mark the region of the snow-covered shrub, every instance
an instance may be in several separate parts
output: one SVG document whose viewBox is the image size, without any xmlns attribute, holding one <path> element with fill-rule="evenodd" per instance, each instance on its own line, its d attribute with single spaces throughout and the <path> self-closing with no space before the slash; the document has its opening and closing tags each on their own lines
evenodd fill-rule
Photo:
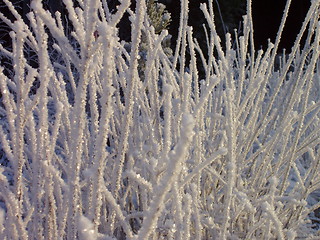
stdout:
<svg viewBox="0 0 320 240">
<path fill-rule="evenodd" d="M 320 188 L 319 162 L 320 158 L 320 135 L 319 62 L 320 46 L 319 1 L 313 1 L 296 41 L 288 56 L 275 68 L 277 49 L 290 2 L 288 2 L 275 44 L 270 42 L 266 52 L 254 50 L 250 0 L 243 24 L 243 35 L 233 41 L 228 33 L 225 43 L 221 43 L 215 29 L 212 2 L 200 5 L 208 23 L 208 54 L 204 56 L 188 24 L 188 0 L 182 0 L 181 21 L 175 54 L 170 59 L 163 49 L 162 42 L 167 36 L 167 30 L 157 34 L 146 16 L 146 1 L 137 0 L 135 11 L 129 10 L 130 0 L 122 0 L 116 12 L 110 14 L 106 1 L 94 0 L 64 1 L 72 31 L 70 35 L 65 30 L 59 12 L 54 17 L 43 9 L 40 0 L 32 0 L 28 26 L 22 19 L 9 2 L 5 0 L 17 20 L 12 22 L 0 16 L 11 28 L 12 50 L 0 48 L 1 56 L 8 64 L 2 66 L 0 73 L 1 102 L 0 109 L 1 118 L 0 141 L 4 152 L 0 174 L 0 239 L 177 239 L 291 239 L 320 238 L 313 222 L 317 221 L 314 213 L 320 204 L 311 200 L 307 203 L 309 195 Z M 118 37 L 117 24 L 128 9 L 132 23 L 131 46 L 128 52 Z M 138 73 L 142 33 L 147 39 L 145 70 L 143 80 Z M 198 79 L 197 62 L 202 62 L 205 73 L 205 79 Z M 32 51 L 36 64 L 30 64 L 28 51 Z M 304 45 L 300 44 L 303 33 L 308 36 Z"/>
</svg>

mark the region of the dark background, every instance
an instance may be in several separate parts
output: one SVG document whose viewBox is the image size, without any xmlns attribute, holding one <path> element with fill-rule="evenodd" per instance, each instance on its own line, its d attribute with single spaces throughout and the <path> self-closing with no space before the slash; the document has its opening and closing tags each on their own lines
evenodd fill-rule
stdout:
<svg viewBox="0 0 320 240">
<path fill-rule="evenodd" d="M 255 43 L 255 47 L 259 49 L 261 48 L 266 49 L 269 37 L 273 43 L 275 40 L 277 31 L 281 21 L 282 16 L 285 6 L 286 0 L 252 0 L 252 10 L 254 29 Z M 285 48 L 289 50 L 292 46 L 308 10 L 310 6 L 310 0 L 292 0 L 291 6 L 279 48 L 279 50 Z M 241 28 L 239 24 L 242 20 L 242 15 L 246 14 L 246 0 L 220 0 L 218 1 L 221 11 L 223 20 L 229 31 L 232 32 L 235 27 L 241 33 Z M 203 14 L 199 8 L 201 2 L 207 2 L 204 0 L 190 0 L 189 7 L 190 12 L 189 23 L 194 29 L 195 35 L 198 37 L 204 37 L 201 26 L 204 22 Z M 172 16 L 172 23 L 170 29 L 171 34 L 175 37 L 177 32 L 177 27 L 179 22 L 180 2 L 179 0 L 165 0 L 162 2 L 166 2 L 167 8 Z M 223 30 L 217 5 L 215 0 L 213 2 L 215 9 L 215 20 L 219 34 L 223 37 Z"/>
<path fill-rule="evenodd" d="M 252 0 L 255 42 L 256 49 L 266 48 L 268 37 L 274 42 L 281 19 L 286 0 Z M 221 10 L 221 15 L 219 14 L 216 0 L 213 0 L 214 8 L 216 16 L 215 21 L 217 25 L 218 32 L 223 40 L 224 36 L 224 30 L 221 23 L 221 17 L 228 31 L 232 32 L 235 27 L 241 33 L 240 23 L 245 12 L 246 4 L 246 0 L 218 0 L 219 6 Z M 310 5 L 310 0 L 292 0 L 291 8 L 279 49 L 280 52 L 282 48 L 290 49 L 301 26 L 307 11 Z M 205 39 L 202 25 L 205 21 L 202 13 L 199 7 L 201 2 L 206 2 L 206 0 L 189 0 L 189 8 L 190 12 L 189 21 L 189 25 L 193 26 L 195 36 L 201 44 L 205 45 Z M 171 13 L 172 21 L 169 28 L 169 32 L 173 35 L 172 42 L 174 47 L 179 22 L 180 8 L 180 0 L 158 0 L 167 6 L 167 10 Z M 51 12 L 59 11 L 67 15 L 61 0 L 47 0 L 43 2 Z M 5 46 L 10 46 L 10 38 L 8 32 L 11 30 L 0 20 L 0 42 Z M 120 37 L 124 40 L 130 41 L 130 24 L 126 18 L 120 23 Z M 29 10 L 29 0 L 12 0 L 20 13 L 24 16 Z M 15 18 L 9 12 L 2 0 L 0 0 L 0 11 L 12 20 Z M 119 4 L 116 0 L 109 1 L 110 9 L 114 8 Z M 135 8 L 133 3 L 132 8 Z"/>
<path fill-rule="evenodd" d="M 281 20 L 283 12 L 285 7 L 286 1 L 282 0 L 269 0 L 265 1 L 257 0 L 253 0 L 253 19 L 254 25 L 255 43 L 256 47 L 261 48 L 261 46 L 266 47 L 268 37 L 274 43 L 276 36 Z M 279 48 L 280 52 L 283 48 L 290 50 L 301 27 L 304 19 L 310 6 L 310 0 L 292 0 L 288 16 L 280 44 Z"/>
</svg>

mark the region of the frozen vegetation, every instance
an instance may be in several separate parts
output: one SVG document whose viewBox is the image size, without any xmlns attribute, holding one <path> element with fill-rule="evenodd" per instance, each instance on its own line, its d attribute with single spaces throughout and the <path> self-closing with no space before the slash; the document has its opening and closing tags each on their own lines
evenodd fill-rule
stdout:
<svg viewBox="0 0 320 240">
<path fill-rule="evenodd" d="M 216 32 L 211 1 L 200 6 L 206 18 L 207 46 L 205 51 L 193 37 L 192 28 L 188 26 L 188 0 L 182 0 L 179 34 L 174 53 L 170 55 L 162 43 L 169 33 L 165 30 L 157 33 L 147 15 L 145 0 L 136 0 L 136 10 L 129 10 L 130 0 L 123 0 L 115 12 L 110 13 L 105 0 L 63 0 L 68 13 L 67 25 L 58 12 L 54 15 L 44 10 L 40 0 L 32 0 L 27 25 L 8 0 L 4 0 L 17 20 L 11 22 L 1 13 L 0 17 L 11 27 L 12 49 L 0 47 L 2 65 L 0 71 L 0 141 L 1 145 L 0 190 L 0 240 L 105 239 L 173 239 L 177 240 L 198 239 L 279 239 L 319 239 L 319 196 L 315 192 L 320 189 L 320 61 L 320 0 L 313 0 L 300 32 L 292 49 L 281 57 L 278 47 L 290 3 L 288 0 L 276 40 L 264 51 L 254 49 L 251 10 L 251 1 L 247 2 L 247 14 L 243 19 L 243 31 L 232 38 L 228 33 L 225 42 L 221 42 Z M 119 41 L 117 25 L 125 12 L 129 13 L 132 24 L 131 43 Z M 199 78 L 199 65 L 204 69 L 204 79 Z M 300 42 L 304 33 L 306 37 L 305 43 Z"/>
</svg>

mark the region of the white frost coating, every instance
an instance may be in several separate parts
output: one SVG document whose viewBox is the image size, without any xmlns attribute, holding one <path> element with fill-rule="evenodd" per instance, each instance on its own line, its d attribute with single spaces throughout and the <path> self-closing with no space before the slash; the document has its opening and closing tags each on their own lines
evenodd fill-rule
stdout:
<svg viewBox="0 0 320 240">
<path fill-rule="evenodd" d="M 6 181 L 6 178 L 4 174 L 3 175 L 4 169 L 3 167 L 0 167 L 0 181 Z"/>
<path fill-rule="evenodd" d="M 177 176 L 182 171 L 181 166 L 187 153 L 187 150 L 192 139 L 194 134 L 193 127 L 194 129 L 194 117 L 190 114 L 184 113 L 182 117 L 181 128 L 181 136 L 177 145 L 171 152 L 168 166 L 167 173 L 164 175 L 159 184 L 155 189 L 155 194 L 153 198 L 149 208 L 146 214 L 146 218 L 138 234 L 138 239 L 147 239 L 155 227 L 157 221 L 164 207 L 164 203 L 163 202 L 168 192 L 176 180 Z"/>
<path fill-rule="evenodd" d="M 4 209 L 0 207 L 0 232 L 2 232 L 4 227 L 5 217 L 5 210 Z"/>
<path fill-rule="evenodd" d="M 132 170 L 129 170 L 125 172 L 124 176 L 126 176 L 135 181 L 139 184 L 146 188 L 150 191 L 152 191 L 152 184 L 144 179 L 141 175 L 136 173 Z"/>
<path fill-rule="evenodd" d="M 64 106 L 62 102 L 60 100 L 58 103 L 57 101 L 57 106 L 58 112 L 61 112 L 63 110 Z"/>
<path fill-rule="evenodd" d="M 182 137 L 186 137 L 187 139 L 185 140 L 191 140 L 194 134 L 193 128 L 194 126 L 194 119 L 192 115 L 190 114 L 184 114 L 182 120 L 182 129 L 186 131 L 181 134 L 183 134 Z"/>
<path fill-rule="evenodd" d="M 42 5 L 40 0 L 34 0 L 32 1 L 31 2 L 30 7 L 36 11 L 42 10 Z"/>
<path fill-rule="evenodd" d="M 297 233 L 293 230 L 288 230 L 286 234 L 287 235 L 287 239 L 290 240 L 295 240 L 297 236 Z"/>
<path fill-rule="evenodd" d="M 271 205 L 267 202 L 264 202 L 262 205 L 262 209 L 266 212 L 272 221 L 276 230 L 278 239 L 283 240 L 285 239 L 284 232 L 283 233 L 283 228 L 282 224 Z"/>
<path fill-rule="evenodd" d="M 171 85 L 167 84 L 166 83 L 163 87 L 163 92 L 168 94 L 169 96 L 173 91 L 173 87 Z"/>
<path fill-rule="evenodd" d="M 130 0 L 122 0 L 116 10 L 108 9 L 107 0 L 77 1 L 64 0 L 66 8 L 58 15 L 44 9 L 40 0 L 32 0 L 27 25 L 9 0 L 3 0 L 16 20 L 12 22 L 0 12 L 0 18 L 9 28 L 12 44 L 8 49 L 0 45 L 0 91 L 0 239 L 42 240 L 51 239 L 178 239 L 307 239 L 317 237 L 310 220 L 320 206 L 317 200 L 320 176 L 319 148 L 320 104 L 319 94 L 320 48 L 319 1 L 313 1 L 292 50 L 282 54 L 280 64 L 275 64 L 279 38 L 273 44 L 270 40 L 266 51 L 255 52 L 254 43 L 251 2 L 247 1 L 247 11 L 241 32 L 221 38 L 216 31 L 213 1 L 201 5 L 208 23 L 204 25 L 206 47 L 196 40 L 192 29 L 188 24 L 188 0 L 182 0 L 179 33 L 174 56 L 165 44 L 169 37 L 166 29 L 156 35 L 144 0 L 138 0 L 135 9 L 129 10 Z M 120 42 L 118 22 L 127 11 L 132 22 L 131 42 Z M 300 40 L 304 33 L 308 38 L 306 46 Z M 287 1 L 285 17 L 291 1 Z M 164 5 L 158 5 L 163 11 Z"/>
<path fill-rule="evenodd" d="M 209 159 L 204 161 L 198 165 L 193 168 L 191 173 L 185 177 L 185 178 L 182 183 L 184 185 L 189 182 L 192 178 L 198 174 L 206 167 L 210 164 L 214 162 L 218 157 L 223 156 L 227 154 L 227 148 L 222 147 L 212 155 Z M 216 174 L 216 176 L 219 176 L 219 174 Z M 212 169 L 211 171 L 213 171 Z"/>
<path fill-rule="evenodd" d="M 104 37 L 107 38 L 114 37 L 114 36 L 116 32 L 116 28 L 111 26 L 106 22 L 103 22 L 99 24 L 98 28 L 99 34 L 100 34 Z"/>
<path fill-rule="evenodd" d="M 79 232 L 79 239 L 82 240 L 97 240 L 97 233 L 94 228 L 94 224 L 86 217 L 82 215 L 79 218 L 78 226 Z"/>
</svg>

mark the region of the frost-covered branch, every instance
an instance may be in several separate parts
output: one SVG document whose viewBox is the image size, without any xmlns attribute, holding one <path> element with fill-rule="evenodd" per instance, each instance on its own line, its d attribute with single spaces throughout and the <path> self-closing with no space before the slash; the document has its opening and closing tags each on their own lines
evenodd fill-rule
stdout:
<svg viewBox="0 0 320 240">
<path fill-rule="evenodd" d="M 188 1 L 182 0 L 179 34 L 174 55 L 168 54 L 168 31 L 153 25 L 152 14 L 160 25 L 161 18 L 153 12 L 148 16 L 149 4 L 165 13 L 165 6 L 143 0 L 137 0 L 135 9 L 129 9 L 130 1 L 123 0 L 114 12 L 110 12 L 107 1 L 63 1 L 68 15 L 52 14 L 44 9 L 40 0 L 32 0 L 27 24 L 9 1 L 5 2 L 15 18 L 12 22 L 1 13 L 0 17 L 11 29 L 11 48 L 0 47 L 0 238 L 7 239 L 253 239 L 295 239 L 317 236 L 319 204 L 320 136 L 320 48 L 319 1 L 313 1 L 295 43 L 288 56 L 282 56 L 280 67 L 274 64 L 290 4 L 287 2 L 276 42 L 270 42 L 266 50 L 255 51 L 250 0 L 243 23 L 243 34 L 232 39 L 231 34 L 227 34 L 223 43 L 216 31 L 212 0 L 200 6 L 208 23 L 206 30 L 208 54 L 204 54 L 188 23 Z M 131 42 L 120 42 L 118 24 L 127 11 L 132 27 Z M 205 75 L 200 80 L 199 71 L 201 66 Z M 307 41 L 301 41 L 304 34 Z"/>
</svg>

